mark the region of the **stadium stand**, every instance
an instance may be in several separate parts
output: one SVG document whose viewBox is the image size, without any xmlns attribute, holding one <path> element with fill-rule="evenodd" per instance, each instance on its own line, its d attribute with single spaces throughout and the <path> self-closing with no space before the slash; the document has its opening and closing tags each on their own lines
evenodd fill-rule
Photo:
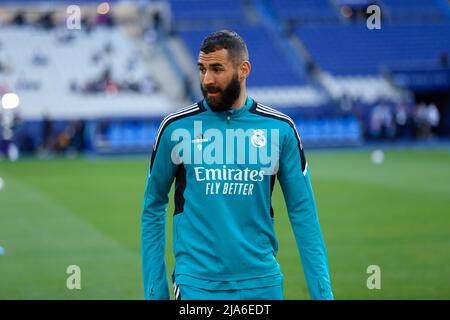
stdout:
<svg viewBox="0 0 450 320">
<path fill-rule="evenodd" d="M 335 24 L 339 22 L 339 17 L 336 10 L 329 0 L 309 0 L 303 1 L 281 0 L 270 0 L 267 4 L 272 11 L 277 15 L 280 20 L 286 20 L 296 24 L 326 24 L 331 23 Z"/>
<path fill-rule="evenodd" d="M 276 104 L 282 107 L 315 106 L 327 103 L 328 96 L 321 87 L 316 85 L 315 81 L 306 74 L 307 67 L 301 56 L 288 50 L 289 43 L 279 37 L 277 32 L 266 27 L 259 16 L 256 4 L 249 1 L 229 1 L 225 4 L 219 1 L 217 6 L 211 7 L 207 1 L 173 0 L 171 4 L 173 16 L 180 19 L 175 22 L 176 33 L 185 47 L 190 62 L 191 70 L 187 71 L 191 79 L 196 79 L 195 63 L 197 58 L 199 45 L 206 35 L 214 31 L 228 28 L 236 31 L 244 38 L 249 49 L 252 66 L 252 72 L 248 80 L 249 93 L 257 99 L 262 99 L 268 104 Z M 204 12 L 203 16 L 199 18 L 185 12 L 193 9 L 187 9 L 191 4 L 197 13 Z M 222 10 L 227 10 L 227 14 L 218 19 L 211 19 L 217 15 L 221 15 Z M 198 90 L 196 96 L 200 98 Z"/>
<path fill-rule="evenodd" d="M 352 24 L 328 26 L 301 26 L 296 30 L 297 34 L 321 68 L 335 75 L 374 75 L 382 73 L 383 69 L 390 65 L 405 61 L 405 57 L 409 62 L 438 61 L 442 53 L 450 49 L 450 22 L 439 24 L 413 25 L 386 25 L 380 30 L 374 30 L 369 32 L 365 25 L 357 24 Z"/>
<path fill-rule="evenodd" d="M 448 18 L 445 13 L 441 8 L 438 1 L 422 0 L 382 0 L 383 8 L 387 10 L 387 14 L 393 24 L 404 24 L 402 23 L 410 24 L 416 22 L 422 25 L 429 23 L 435 24 L 438 23 L 444 23 L 448 22 Z"/>
<path fill-rule="evenodd" d="M 207 0 L 192 0 L 188 1 L 184 0 L 172 0 L 170 3 L 173 16 L 173 21 L 180 22 L 186 21 L 191 22 L 201 21 L 211 23 L 211 21 L 218 22 L 225 21 L 234 23 L 238 23 L 247 19 L 244 7 L 241 1 L 218 0 L 214 1 L 214 5 L 211 7 L 211 1 Z"/>
<path fill-rule="evenodd" d="M 70 40 L 61 40 L 68 33 L 60 30 L 48 32 L 30 27 L 11 27 L 2 27 L 0 41 L 5 44 L 2 57 L 11 66 L 12 72 L 6 75 L 0 73 L 0 81 L 6 83 L 10 88 L 20 91 L 22 116 L 27 119 L 41 118 L 45 110 L 54 118 L 90 118 L 105 115 L 146 115 L 164 112 L 170 105 L 165 96 L 158 92 L 158 83 L 154 80 L 137 52 L 137 48 L 120 28 L 96 28 L 89 34 L 80 32 L 71 34 Z M 161 105 L 160 111 L 146 108 L 149 105 Z"/>
<path fill-rule="evenodd" d="M 222 29 L 233 29 L 241 35 L 249 47 L 252 72 L 247 82 L 249 95 L 290 115 L 297 123 L 306 145 L 319 147 L 357 145 L 369 138 L 375 118 L 385 113 L 387 119 L 406 118 L 412 132 L 417 124 L 418 105 L 436 105 L 442 116 L 436 132 L 442 135 L 450 135 L 450 71 L 448 61 L 450 50 L 450 8 L 446 0 L 381 0 L 374 2 L 381 7 L 382 25 L 380 30 L 369 30 L 366 25 L 366 7 L 373 2 L 364 0 L 218 0 L 213 2 L 205 0 L 166 0 L 128 4 L 135 13 L 123 21 L 131 21 L 134 32 L 106 17 L 97 20 L 102 25 L 72 33 L 60 25 L 49 29 L 52 14 L 41 8 L 33 26 L 27 25 L 25 16 L 16 13 L 14 27 L 4 22 L 0 34 L 0 93 L 15 91 L 20 95 L 20 117 L 29 131 L 28 136 L 41 136 L 43 114 L 53 117 L 55 136 L 74 125 L 74 121 L 81 119 L 86 122 L 87 131 L 84 149 L 99 152 L 135 152 L 148 150 L 161 117 L 171 111 L 201 98 L 196 63 L 199 45 L 208 33 Z M 39 7 L 40 1 L 7 1 L 13 5 L 28 4 Z M 96 7 L 88 1 L 80 1 L 85 5 L 95 12 Z M 119 7 L 122 1 L 110 1 L 112 7 Z M 43 144 L 43 139 L 36 138 L 33 145 Z"/>
</svg>

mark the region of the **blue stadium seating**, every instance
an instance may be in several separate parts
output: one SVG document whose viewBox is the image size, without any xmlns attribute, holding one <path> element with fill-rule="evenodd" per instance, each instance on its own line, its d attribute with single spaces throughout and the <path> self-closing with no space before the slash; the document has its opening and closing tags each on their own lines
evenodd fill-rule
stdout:
<svg viewBox="0 0 450 320">
<path fill-rule="evenodd" d="M 240 0 L 214 0 L 214 2 L 207 0 L 171 0 L 170 3 L 174 21 L 196 21 L 200 20 L 217 21 L 217 20 L 236 21 L 245 20 L 245 11 Z"/>
<path fill-rule="evenodd" d="M 297 121 L 296 125 L 299 129 L 300 134 L 303 142 L 307 147 L 334 146 L 349 146 L 361 144 L 363 135 L 362 130 L 356 117 L 352 116 L 342 117 L 330 118 L 330 117 L 315 119 L 302 119 Z"/>
<path fill-rule="evenodd" d="M 448 18 L 445 14 L 439 7 L 436 1 L 432 0 L 382 0 L 383 9 L 387 9 L 391 20 L 394 23 L 404 23 L 419 22 L 423 24 L 442 22 L 447 22 Z"/>
<path fill-rule="evenodd" d="M 128 152 L 132 150 L 135 151 L 147 151 L 151 149 L 151 144 L 155 137 L 158 127 L 159 119 L 150 121 L 146 120 L 122 121 L 112 121 L 108 127 L 102 139 L 107 142 L 107 146 L 101 148 L 100 152 Z"/>
<path fill-rule="evenodd" d="M 331 5 L 329 0 L 304 0 L 300 1 L 296 0 L 271 0 L 268 4 L 280 19 L 292 19 L 300 23 L 336 23 L 340 20 L 336 11 Z"/>
<path fill-rule="evenodd" d="M 348 116 L 346 117 L 336 117 L 332 118 L 328 117 L 316 119 L 302 119 L 295 117 L 303 142 L 309 147 L 314 146 L 330 146 L 357 145 L 362 142 L 362 131 L 355 116 Z M 157 130 L 158 121 L 150 120 L 112 122 L 108 128 L 103 139 L 107 142 L 107 147 L 97 150 L 101 152 L 127 152 L 140 150 L 145 152 L 151 148 L 150 144 L 154 140 Z"/>
<path fill-rule="evenodd" d="M 444 52 L 450 53 L 450 23 L 445 24 L 409 25 L 383 25 L 381 30 L 368 30 L 364 24 L 353 24 L 329 26 L 302 26 L 297 29 L 297 34 L 320 67 L 325 70 L 337 75 L 361 75 L 380 74 L 383 66 L 403 62 L 407 59 L 413 62 L 421 63 L 428 61 L 435 64 Z"/>
</svg>

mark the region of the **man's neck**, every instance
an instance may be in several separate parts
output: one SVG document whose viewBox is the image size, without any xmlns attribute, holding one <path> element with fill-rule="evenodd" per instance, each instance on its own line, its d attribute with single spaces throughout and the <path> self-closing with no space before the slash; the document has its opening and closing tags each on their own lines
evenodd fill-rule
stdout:
<svg viewBox="0 0 450 320">
<path fill-rule="evenodd" d="M 240 96 L 239 97 L 232 106 L 232 109 L 239 109 L 245 105 L 247 96 L 245 87 L 244 86 L 241 90 Z"/>
</svg>

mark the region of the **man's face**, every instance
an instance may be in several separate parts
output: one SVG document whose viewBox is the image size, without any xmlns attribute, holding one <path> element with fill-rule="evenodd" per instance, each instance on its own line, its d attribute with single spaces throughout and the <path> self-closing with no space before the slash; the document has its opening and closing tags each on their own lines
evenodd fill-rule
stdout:
<svg viewBox="0 0 450 320">
<path fill-rule="evenodd" d="M 221 49 L 207 54 L 201 51 L 199 55 L 198 65 L 200 74 L 200 80 L 201 90 L 205 99 L 213 111 L 217 112 L 229 110 L 239 97 L 241 90 L 237 68 L 229 58 L 227 49 Z"/>
</svg>

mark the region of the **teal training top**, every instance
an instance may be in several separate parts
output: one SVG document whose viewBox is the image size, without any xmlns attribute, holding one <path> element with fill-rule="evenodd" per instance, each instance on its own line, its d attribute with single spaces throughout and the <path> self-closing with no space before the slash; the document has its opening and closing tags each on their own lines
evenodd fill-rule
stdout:
<svg viewBox="0 0 450 320">
<path fill-rule="evenodd" d="M 213 112 L 204 99 L 164 118 L 157 133 L 152 152 L 144 196 L 142 214 L 142 242 L 143 282 L 146 299 L 169 299 L 165 259 L 165 225 L 169 191 L 175 179 L 175 187 L 173 221 L 173 243 L 175 262 L 173 277 L 177 284 L 188 284 L 207 289 L 239 289 L 261 287 L 280 283 L 282 273 L 276 259 L 278 247 L 274 226 L 274 214 L 271 203 L 271 196 L 276 179 L 280 182 L 303 267 L 311 299 L 333 299 L 325 246 L 319 222 L 307 163 L 299 134 L 291 118 L 248 97 L 245 105 L 240 108 L 222 112 Z"/>
</svg>

